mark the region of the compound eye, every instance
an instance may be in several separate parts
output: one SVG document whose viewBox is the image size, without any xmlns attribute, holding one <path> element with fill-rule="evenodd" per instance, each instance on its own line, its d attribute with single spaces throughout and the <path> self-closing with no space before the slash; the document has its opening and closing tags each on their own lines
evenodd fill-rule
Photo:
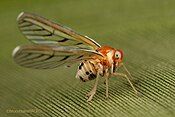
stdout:
<svg viewBox="0 0 175 117">
<path fill-rule="evenodd" d="M 116 59 L 119 59 L 119 55 L 117 53 L 116 55 Z"/>
<path fill-rule="evenodd" d="M 116 59 L 120 59 L 121 57 L 121 53 L 117 51 L 116 50 L 115 57 Z"/>
</svg>

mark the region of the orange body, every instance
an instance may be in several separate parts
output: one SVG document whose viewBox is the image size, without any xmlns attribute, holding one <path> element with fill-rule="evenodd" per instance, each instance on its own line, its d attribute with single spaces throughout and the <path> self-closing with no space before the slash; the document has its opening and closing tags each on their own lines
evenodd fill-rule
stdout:
<svg viewBox="0 0 175 117">
<path fill-rule="evenodd" d="M 101 61 L 100 59 L 102 65 L 105 66 L 106 66 L 110 67 L 111 65 L 110 60 L 109 62 L 109 57 L 107 56 L 111 56 L 112 61 L 116 63 L 119 62 L 121 62 L 123 57 L 123 52 L 120 50 L 116 50 L 116 49 L 109 46 L 103 46 L 97 49 L 97 51 L 101 53 L 104 57 Z M 119 51 L 121 53 L 122 57 L 119 59 L 117 59 L 115 55 L 116 51 Z M 108 55 L 110 51 L 111 55 Z"/>
</svg>

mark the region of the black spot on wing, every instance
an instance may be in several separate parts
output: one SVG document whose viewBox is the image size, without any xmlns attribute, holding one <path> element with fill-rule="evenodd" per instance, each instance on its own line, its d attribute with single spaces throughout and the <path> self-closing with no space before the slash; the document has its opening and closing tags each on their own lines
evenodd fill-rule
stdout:
<svg viewBox="0 0 175 117">
<path fill-rule="evenodd" d="M 53 34 L 54 33 L 50 33 L 50 34 L 41 35 L 44 36 L 52 36 Z"/>
<path fill-rule="evenodd" d="M 21 57 L 19 62 L 22 63 L 29 60 L 32 60 L 40 58 L 44 56 L 44 54 L 38 54 L 40 55 L 33 57 L 31 57 L 29 56 L 33 54 L 31 53 L 29 53 L 28 56 L 26 56 L 22 58 Z M 26 58 L 29 57 L 31 58 Z"/>
<path fill-rule="evenodd" d="M 82 56 L 78 56 L 76 59 L 82 58 L 84 55 L 80 55 Z"/>
<path fill-rule="evenodd" d="M 22 54 L 14 57 L 17 59 L 21 59 L 26 58 L 26 57 L 31 55 L 31 53 L 26 53 L 28 54 Z"/>
<path fill-rule="evenodd" d="M 68 68 L 72 66 L 68 65 L 65 67 L 69 67 Z"/>
<path fill-rule="evenodd" d="M 61 40 L 58 40 L 58 42 L 65 42 L 69 40 L 70 39 L 65 38 Z"/>
<path fill-rule="evenodd" d="M 51 55 L 51 56 L 45 56 L 44 54 L 42 54 L 36 57 L 30 58 L 29 59 L 25 59 L 26 60 L 20 61 L 20 64 L 24 66 L 30 66 L 31 65 L 31 67 L 35 66 L 35 65 L 39 65 L 39 64 L 45 64 L 44 62 L 46 62 L 48 60 L 54 57 L 54 55 Z M 44 57 L 44 59 L 41 59 L 42 57 Z M 54 62 L 54 61 L 51 61 L 51 62 Z M 46 59 L 45 57 L 47 57 Z M 44 57 L 45 56 L 45 57 Z M 39 60 L 38 59 L 39 59 Z"/>
<path fill-rule="evenodd" d="M 24 24 L 22 26 L 22 24 L 18 26 L 21 28 L 33 26 L 33 24 L 31 23 L 27 23 L 29 24 Z"/>
<path fill-rule="evenodd" d="M 75 45 L 79 45 L 84 44 L 80 42 L 80 43 L 75 44 Z"/>
<path fill-rule="evenodd" d="M 66 56 L 61 60 L 59 61 L 63 61 L 69 58 L 71 56 Z"/>
<path fill-rule="evenodd" d="M 42 31 L 46 30 L 42 28 L 40 29 L 35 28 L 37 29 L 26 28 L 28 29 L 20 29 L 23 31 L 40 31 L 38 32 Z"/>
<path fill-rule="evenodd" d="M 25 35 L 30 36 L 44 36 L 42 37 L 52 36 L 53 34 L 52 33 L 46 34 L 38 34 L 34 32 L 34 33 L 29 34 L 25 34 Z"/>
<path fill-rule="evenodd" d="M 41 62 L 33 64 L 25 65 L 25 67 L 39 69 L 50 69 L 60 66 L 64 64 L 63 62 L 61 63 L 56 63 L 55 61 L 51 61 L 49 62 Z"/>
<path fill-rule="evenodd" d="M 45 59 L 42 61 L 48 60 L 54 57 L 54 54 Z"/>
</svg>

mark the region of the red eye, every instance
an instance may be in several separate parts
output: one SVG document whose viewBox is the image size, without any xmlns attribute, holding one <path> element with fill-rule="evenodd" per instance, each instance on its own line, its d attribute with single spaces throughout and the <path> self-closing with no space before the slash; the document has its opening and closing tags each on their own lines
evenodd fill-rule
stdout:
<svg viewBox="0 0 175 117">
<path fill-rule="evenodd" d="M 121 50 L 116 50 L 120 53 L 121 57 L 120 57 L 122 61 L 123 57 L 123 51 Z"/>
</svg>

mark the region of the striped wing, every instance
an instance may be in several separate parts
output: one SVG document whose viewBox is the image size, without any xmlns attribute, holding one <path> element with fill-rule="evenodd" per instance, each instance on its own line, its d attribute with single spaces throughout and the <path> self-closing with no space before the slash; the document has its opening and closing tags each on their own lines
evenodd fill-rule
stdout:
<svg viewBox="0 0 175 117">
<path fill-rule="evenodd" d="M 81 49 L 73 47 L 59 46 L 60 47 L 56 46 L 40 45 L 23 45 L 25 46 L 20 46 L 15 48 L 13 52 L 13 57 L 15 62 L 21 66 L 30 68 L 43 69 L 49 69 L 57 67 L 66 63 L 74 63 L 82 60 L 91 58 L 94 56 L 98 57 L 102 57 L 103 56 L 99 53 L 93 50 Z"/>
<path fill-rule="evenodd" d="M 33 14 L 23 12 L 21 13 L 20 13 L 17 19 L 18 25 L 19 28 L 24 35 L 26 37 L 31 41 L 37 44 L 55 44 L 61 46 L 75 46 L 80 48 L 89 49 L 95 49 L 95 50 L 100 47 L 100 45 L 92 39 L 86 36 L 81 35 L 75 32 L 71 29 L 67 27 L 61 25 L 50 21 L 44 18 Z"/>
</svg>

